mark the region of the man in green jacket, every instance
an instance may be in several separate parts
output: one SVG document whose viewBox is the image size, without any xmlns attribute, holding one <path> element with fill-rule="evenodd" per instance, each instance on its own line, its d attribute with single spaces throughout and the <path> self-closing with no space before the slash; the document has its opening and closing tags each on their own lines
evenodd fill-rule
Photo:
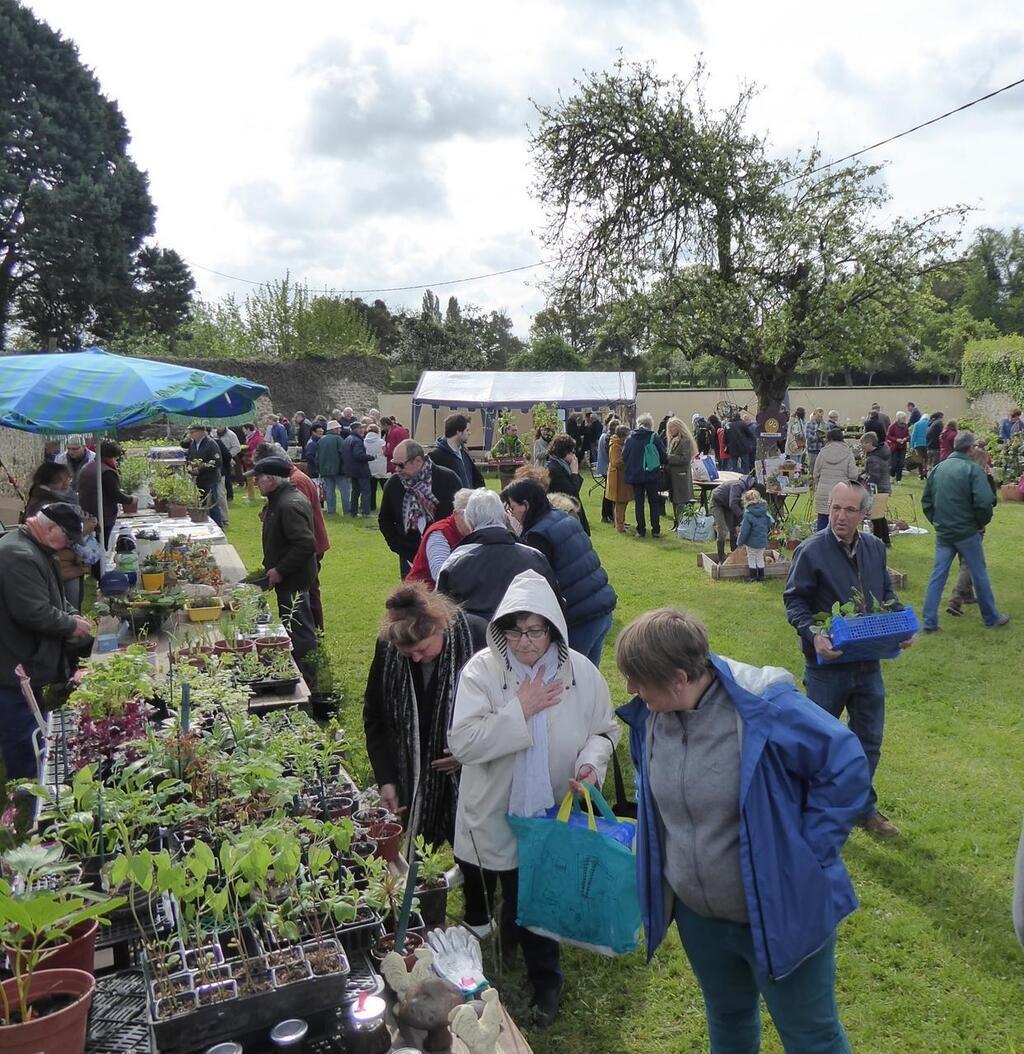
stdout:
<svg viewBox="0 0 1024 1054">
<path fill-rule="evenodd" d="M 936 541 L 934 564 L 925 599 L 923 617 L 925 633 L 938 631 L 938 611 L 943 591 L 953 559 L 959 554 L 970 571 L 984 624 L 990 628 L 1004 626 L 1009 622 L 1009 616 L 1000 614 L 995 603 L 982 546 L 983 530 L 992 518 L 995 497 L 983 470 L 969 455 L 977 442 L 973 433 L 960 431 L 954 441 L 954 453 L 935 467 L 929 475 L 922 500 L 922 510 L 935 529 Z"/>
<path fill-rule="evenodd" d="M 255 484 L 268 502 L 263 514 L 262 533 L 264 564 L 269 585 L 275 589 L 280 616 L 291 639 L 295 659 L 302 669 L 304 657 L 317 646 L 315 627 L 309 601 L 309 589 L 317 579 L 316 547 L 311 507 L 308 500 L 289 479 L 292 463 L 284 457 L 265 457 L 255 463 L 253 473 Z"/>
<path fill-rule="evenodd" d="M 65 680 L 69 674 L 64 651 L 71 640 L 83 640 L 91 634 L 91 622 L 77 614 L 65 597 L 57 553 L 82 539 L 82 520 L 77 507 L 66 503 L 52 503 L 27 520 L 24 525 L 0 538 L 0 743 L 7 778 L 36 777 L 36 762 L 32 742 L 36 721 L 22 693 L 16 669 L 21 665 L 37 692 L 48 685 Z"/>
<path fill-rule="evenodd" d="M 319 477 L 323 482 L 327 508 L 327 513 L 332 515 L 336 513 L 337 493 L 341 493 L 343 511 L 350 505 L 350 480 L 344 475 L 342 459 L 342 446 L 346 437 L 342 437 L 341 426 L 335 419 L 327 423 L 326 431 L 317 446 L 317 470 Z"/>
</svg>

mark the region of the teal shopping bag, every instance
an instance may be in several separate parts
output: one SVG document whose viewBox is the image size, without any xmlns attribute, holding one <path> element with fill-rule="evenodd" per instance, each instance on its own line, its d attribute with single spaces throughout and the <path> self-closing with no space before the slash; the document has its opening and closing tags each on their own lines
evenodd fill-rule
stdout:
<svg viewBox="0 0 1024 1054">
<path fill-rule="evenodd" d="M 507 820 L 518 838 L 519 876 L 517 922 L 535 933 L 610 956 L 631 952 L 639 941 L 641 926 L 634 851 L 598 828 L 594 807 L 614 826 L 624 821 L 616 818 L 599 790 L 583 783 L 588 823 L 583 827 L 569 824 L 570 811 L 579 807 L 571 790 L 566 796 L 556 817 L 527 818 L 508 815 Z"/>
</svg>

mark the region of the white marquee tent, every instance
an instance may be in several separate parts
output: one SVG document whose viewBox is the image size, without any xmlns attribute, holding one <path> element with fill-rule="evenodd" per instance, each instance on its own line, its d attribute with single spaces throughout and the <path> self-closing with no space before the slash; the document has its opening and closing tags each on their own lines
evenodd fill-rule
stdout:
<svg viewBox="0 0 1024 1054">
<path fill-rule="evenodd" d="M 528 410 L 538 403 L 545 403 L 566 411 L 621 407 L 628 409 L 630 418 L 635 412 L 637 385 L 635 372 L 553 371 L 549 372 L 447 371 L 426 371 L 421 374 L 412 402 L 412 427 L 414 435 L 421 409 L 425 406 L 477 410 L 481 412 L 487 437 L 484 444 L 490 444 L 490 431 L 495 414 L 502 409 Z"/>
</svg>

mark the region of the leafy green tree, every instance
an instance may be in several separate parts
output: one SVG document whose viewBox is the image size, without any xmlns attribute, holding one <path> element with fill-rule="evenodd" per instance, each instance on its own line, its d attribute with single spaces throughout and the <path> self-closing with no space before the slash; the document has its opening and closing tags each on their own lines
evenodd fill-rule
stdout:
<svg viewBox="0 0 1024 1054">
<path fill-rule="evenodd" d="M 961 209 L 939 209 L 913 220 L 882 215 L 888 196 L 877 179 L 879 167 L 853 164 L 822 170 L 817 150 L 791 161 L 772 158 L 763 138 L 747 130 L 748 88 L 726 109 L 714 112 L 705 99 L 702 67 L 686 82 L 658 77 L 650 66 L 618 63 L 612 71 L 587 75 L 570 97 L 538 108 L 539 124 L 532 138 L 539 198 L 550 217 L 544 239 L 559 259 L 554 295 L 574 299 L 587 308 L 618 301 L 650 344 L 677 347 L 690 359 L 707 354 L 724 360 L 749 375 L 762 409 L 777 405 L 806 357 L 838 364 L 856 361 L 871 349 L 909 338 L 906 301 L 925 275 L 940 266 L 955 237 L 946 221 L 963 215 Z"/>
<path fill-rule="evenodd" d="M 587 363 L 579 353 L 565 340 L 557 334 L 548 334 L 532 340 L 529 349 L 516 356 L 512 363 L 513 369 L 528 371 L 566 371 L 583 370 L 587 368 Z"/>
<path fill-rule="evenodd" d="M 424 293 L 422 298 L 421 317 L 423 320 L 441 324 L 442 319 L 439 299 L 431 290 L 427 289 Z"/>
<path fill-rule="evenodd" d="M 459 328 L 463 322 L 462 312 L 457 297 L 450 296 L 447 303 L 445 315 L 445 323 L 446 327 Z"/>
<path fill-rule="evenodd" d="M 92 321 L 97 308 L 131 285 L 133 255 L 153 227 L 154 209 L 149 197 L 146 177 L 127 155 L 129 136 L 118 106 L 101 94 L 96 77 L 80 63 L 76 48 L 14 0 L 0 0 L 0 351 L 4 346 L 8 323 L 15 317 L 43 343 L 74 344 Z"/>
</svg>

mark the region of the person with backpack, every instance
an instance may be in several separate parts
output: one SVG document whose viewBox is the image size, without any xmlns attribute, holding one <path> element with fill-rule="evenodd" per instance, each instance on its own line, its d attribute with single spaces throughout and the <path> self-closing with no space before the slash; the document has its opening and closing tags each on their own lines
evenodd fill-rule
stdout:
<svg viewBox="0 0 1024 1054">
<path fill-rule="evenodd" d="M 623 458 L 625 470 L 625 482 L 633 487 L 637 536 L 646 537 L 646 518 L 644 510 L 645 498 L 650 510 L 652 537 L 660 537 L 662 468 L 667 462 L 667 453 L 663 439 L 653 431 L 653 417 L 649 414 L 642 414 L 637 421 L 637 427 L 625 443 L 623 450 Z"/>
</svg>

